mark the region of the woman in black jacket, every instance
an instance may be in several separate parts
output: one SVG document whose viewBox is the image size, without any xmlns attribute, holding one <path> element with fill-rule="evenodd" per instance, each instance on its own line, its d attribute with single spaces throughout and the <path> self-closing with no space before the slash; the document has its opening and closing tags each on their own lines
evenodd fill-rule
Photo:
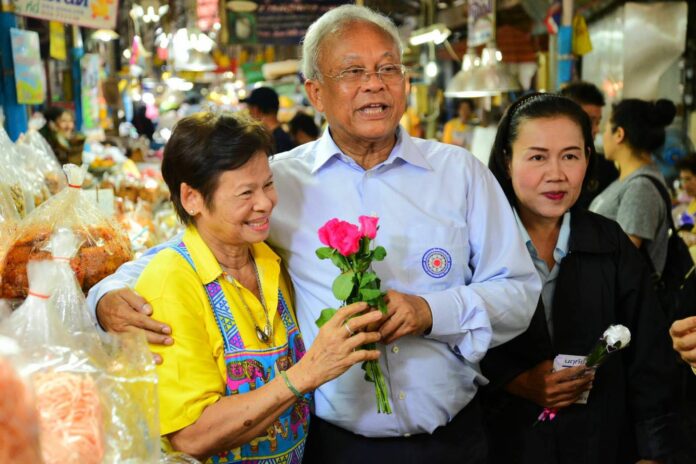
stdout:
<svg viewBox="0 0 696 464">
<path fill-rule="evenodd" d="M 549 94 L 534 94 L 517 101 L 508 110 L 499 127 L 489 164 L 515 210 L 520 228 L 543 283 L 539 306 L 526 333 L 490 351 L 482 363 L 483 374 L 491 381 L 484 394 L 491 463 L 605 463 L 666 462 L 672 454 L 674 433 L 670 411 L 671 360 L 667 323 L 661 315 L 643 259 L 617 224 L 592 213 L 573 208 L 582 187 L 587 168 L 595 155 L 589 119 L 579 106 L 568 99 Z M 558 355 L 587 355 L 610 324 L 623 324 L 633 333 L 630 346 L 613 355 L 595 372 L 580 367 L 553 372 L 553 359 Z M 544 408 L 556 410 L 555 418 L 533 425 Z M 576 404 L 583 393 L 589 390 L 588 404 Z"/>
</svg>

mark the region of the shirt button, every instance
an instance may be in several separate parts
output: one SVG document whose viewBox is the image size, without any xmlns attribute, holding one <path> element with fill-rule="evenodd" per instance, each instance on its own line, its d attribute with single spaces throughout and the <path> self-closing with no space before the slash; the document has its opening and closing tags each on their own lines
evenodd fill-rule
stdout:
<svg viewBox="0 0 696 464">
<path fill-rule="evenodd" d="M 391 350 L 393 352 L 391 353 L 398 354 L 399 352 L 399 347 L 397 346 L 393 346 Z"/>
<path fill-rule="evenodd" d="M 401 391 L 398 396 L 400 400 L 404 400 L 406 396 L 405 392 Z"/>
</svg>

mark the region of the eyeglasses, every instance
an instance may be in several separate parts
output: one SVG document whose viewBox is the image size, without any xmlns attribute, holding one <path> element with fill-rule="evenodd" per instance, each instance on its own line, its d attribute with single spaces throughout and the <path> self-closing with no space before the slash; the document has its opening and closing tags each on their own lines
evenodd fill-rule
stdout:
<svg viewBox="0 0 696 464">
<path fill-rule="evenodd" d="M 376 75 L 384 84 L 397 84 L 403 81 L 406 70 L 406 66 L 399 64 L 387 64 L 379 67 L 376 71 L 368 72 L 366 68 L 358 67 L 347 68 L 332 76 L 326 75 L 335 80 L 350 84 L 356 84 L 362 82 L 368 82 L 371 76 Z"/>
</svg>

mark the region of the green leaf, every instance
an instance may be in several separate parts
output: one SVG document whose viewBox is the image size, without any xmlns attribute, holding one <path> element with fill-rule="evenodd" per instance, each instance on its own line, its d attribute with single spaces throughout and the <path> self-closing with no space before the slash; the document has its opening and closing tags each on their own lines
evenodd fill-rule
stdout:
<svg viewBox="0 0 696 464">
<path fill-rule="evenodd" d="M 373 300 L 377 298 L 381 295 L 381 291 L 378 289 L 365 288 L 361 288 L 360 291 L 360 295 L 362 300 L 364 301 L 368 301 Z"/>
<path fill-rule="evenodd" d="M 388 312 L 387 306 L 383 298 L 379 298 L 377 307 L 383 314 L 387 314 Z"/>
<path fill-rule="evenodd" d="M 334 265 L 339 268 L 342 272 L 346 272 L 349 268 L 349 265 L 347 259 L 339 253 L 338 252 L 334 252 L 330 257 Z"/>
<path fill-rule="evenodd" d="M 382 261 L 386 257 L 387 253 L 384 247 L 380 246 L 378 246 L 373 250 L 372 255 L 374 260 L 378 261 Z"/>
<path fill-rule="evenodd" d="M 362 276 L 360 280 L 360 287 L 364 287 L 368 284 L 377 280 L 377 276 L 376 273 L 372 272 L 365 272 Z"/>
<path fill-rule="evenodd" d="M 316 250 L 316 254 L 319 259 L 326 259 L 330 258 L 335 251 L 333 248 L 327 247 L 321 247 Z"/>
<path fill-rule="evenodd" d="M 334 281 L 332 287 L 333 293 L 336 298 L 341 301 L 346 301 L 351 294 L 353 290 L 354 286 L 354 281 L 355 273 L 352 271 L 347 271 L 338 276 Z"/>
<path fill-rule="evenodd" d="M 322 326 L 332 318 L 337 311 L 336 309 L 331 308 L 327 308 L 323 310 L 322 310 L 320 314 L 320 317 L 315 321 L 317 326 L 321 328 Z"/>
</svg>

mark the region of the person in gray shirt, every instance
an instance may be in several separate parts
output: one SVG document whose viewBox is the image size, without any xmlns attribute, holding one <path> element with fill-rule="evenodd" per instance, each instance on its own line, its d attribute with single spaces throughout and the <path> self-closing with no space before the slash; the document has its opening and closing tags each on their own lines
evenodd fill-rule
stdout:
<svg viewBox="0 0 696 464">
<path fill-rule="evenodd" d="M 663 99 L 652 102 L 635 99 L 625 99 L 614 106 L 610 120 L 603 133 L 603 143 L 606 158 L 616 164 L 621 175 L 591 202 L 591 211 L 617 221 L 637 247 L 645 247 L 655 270 L 661 274 L 665 266 L 669 234 L 667 219 L 669 212 L 661 194 L 648 176 L 657 180 L 667 188 L 664 178 L 653 162 L 651 153 L 665 143 L 665 127 L 672 122 L 676 113 L 676 107 L 671 101 Z"/>
</svg>

